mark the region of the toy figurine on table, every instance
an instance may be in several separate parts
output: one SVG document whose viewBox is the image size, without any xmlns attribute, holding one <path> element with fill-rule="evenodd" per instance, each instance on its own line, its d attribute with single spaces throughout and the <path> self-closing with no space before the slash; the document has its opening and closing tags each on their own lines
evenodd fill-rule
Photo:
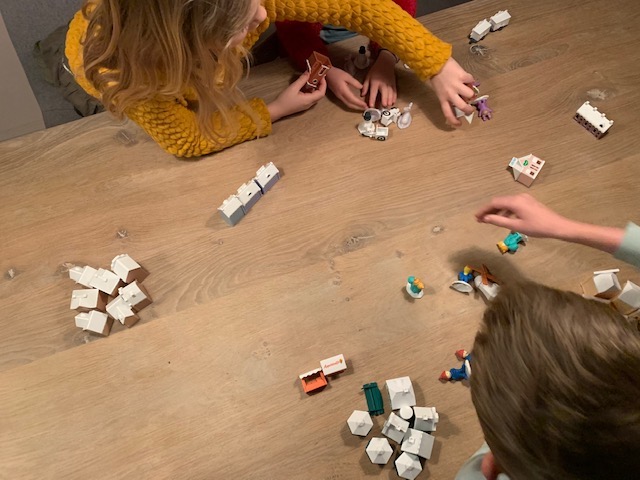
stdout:
<svg viewBox="0 0 640 480">
<path fill-rule="evenodd" d="M 525 245 L 528 240 L 528 236 L 516 232 L 512 232 L 501 242 L 497 243 L 497 247 L 502 254 L 509 252 L 510 253 L 515 253 L 518 249 L 520 244 Z"/>
<path fill-rule="evenodd" d="M 461 349 L 456 352 L 456 357 L 463 361 L 461 368 L 452 368 L 448 370 L 443 371 L 440 376 L 439 379 L 443 381 L 453 381 L 468 380 L 471 375 L 471 354 L 465 350 Z"/>
<path fill-rule="evenodd" d="M 406 290 L 409 295 L 414 298 L 419 299 L 423 297 L 424 293 L 424 285 L 422 281 L 414 276 L 410 276 L 407 281 Z"/>
</svg>

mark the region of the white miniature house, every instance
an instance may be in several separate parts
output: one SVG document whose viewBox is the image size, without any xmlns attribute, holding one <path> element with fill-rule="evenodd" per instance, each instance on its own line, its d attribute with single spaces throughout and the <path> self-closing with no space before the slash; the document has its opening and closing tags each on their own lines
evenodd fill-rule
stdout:
<svg viewBox="0 0 640 480">
<path fill-rule="evenodd" d="M 604 113 L 599 112 L 597 108 L 592 106 L 589 101 L 585 101 L 579 108 L 574 116 L 574 119 L 598 139 L 605 135 L 614 122 L 608 119 Z"/>
<path fill-rule="evenodd" d="M 398 476 L 401 478 L 409 480 L 413 480 L 419 475 L 422 470 L 422 467 L 420 462 L 418 456 L 412 454 L 407 452 L 403 452 L 395 461 L 395 464 Z"/>
<path fill-rule="evenodd" d="M 109 335 L 113 320 L 105 313 L 94 310 L 93 311 L 80 313 L 75 318 L 75 323 L 77 327 L 105 336 Z"/>
<path fill-rule="evenodd" d="M 426 432 L 431 432 L 436 430 L 436 426 L 439 420 L 439 416 L 437 412 L 435 407 L 414 407 L 415 418 L 414 429 Z"/>
<path fill-rule="evenodd" d="M 390 398 L 392 410 L 397 410 L 404 406 L 416 406 L 416 400 L 414 390 L 410 379 L 408 376 L 389 380 L 386 381 L 386 385 Z"/>
<path fill-rule="evenodd" d="M 490 19 L 491 27 L 491 31 L 495 31 L 500 29 L 508 25 L 511 18 L 511 16 L 506 9 L 503 11 L 499 11 L 494 15 Z"/>
<path fill-rule="evenodd" d="M 141 282 L 150 274 L 126 253 L 115 256 L 111 263 L 111 269 L 123 282 L 128 283 L 135 281 Z"/>
<path fill-rule="evenodd" d="M 435 439 L 435 437 L 425 432 L 414 429 L 410 429 L 402 444 L 401 449 L 403 452 L 407 452 L 421 457 L 426 459 L 430 459 Z"/>
<path fill-rule="evenodd" d="M 96 289 L 81 289 L 79 290 L 73 290 L 72 297 L 70 305 L 70 309 L 76 310 L 80 312 L 88 312 L 95 309 L 96 310 L 105 311 L 107 298 L 108 298 L 106 294 Z"/>
<path fill-rule="evenodd" d="M 395 413 L 391 412 L 390 416 L 384 424 L 382 428 L 382 434 L 400 444 L 403 440 L 408 430 L 410 425 L 408 421 L 404 420 L 397 415 Z"/>
<path fill-rule="evenodd" d="M 373 426 L 373 422 L 369 413 L 365 411 L 355 410 L 351 415 L 347 421 L 348 426 L 350 430 L 353 435 L 364 436 L 368 435 L 371 430 Z"/>
<path fill-rule="evenodd" d="M 393 453 L 393 450 L 390 445 L 388 440 L 386 438 L 374 437 L 369 442 L 365 449 L 367 455 L 372 463 L 383 465 L 387 464 Z"/>
<path fill-rule="evenodd" d="M 470 40 L 473 42 L 477 42 L 481 40 L 491 31 L 491 23 L 485 19 L 483 19 L 473 28 L 469 36 Z"/>
<path fill-rule="evenodd" d="M 537 177 L 545 163 L 545 161 L 531 154 L 522 157 L 518 158 L 514 157 L 510 160 L 509 166 L 512 170 L 513 175 L 515 180 L 529 188 L 533 182 Z"/>
</svg>

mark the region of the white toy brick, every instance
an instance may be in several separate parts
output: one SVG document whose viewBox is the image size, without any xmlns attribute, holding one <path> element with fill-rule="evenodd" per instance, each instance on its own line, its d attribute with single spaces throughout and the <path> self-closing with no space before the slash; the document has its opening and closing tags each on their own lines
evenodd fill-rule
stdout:
<svg viewBox="0 0 640 480">
<path fill-rule="evenodd" d="M 97 270 L 89 266 L 81 267 L 76 266 L 69 269 L 69 277 L 77 283 L 86 287 L 91 287 L 91 282 L 97 272 Z"/>
<path fill-rule="evenodd" d="M 529 187 L 537 177 L 545 163 L 546 162 L 532 154 L 530 154 L 520 158 L 513 157 L 508 165 L 512 170 L 513 175 L 515 180 L 524 185 Z"/>
<path fill-rule="evenodd" d="M 111 263 L 111 270 L 117 275 L 126 283 L 130 283 L 134 281 L 142 282 L 150 273 L 142 267 L 126 253 L 115 256 Z"/>
<path fill-rule="evenodd" d="M 382 428 L 382 434 L 400 444 L 403 440 L 409 428 L 409 422 L 401 418 L 392 411 L 387 420 L 384 424 Z"/>
<path fill-rule="evenodd" d="M 574 116 L 574 119 L 598 139 L 605 135 L 614 122 L 608 119 L 604 113 L 599 112 L 597 108 L 592 106 L 588 100 L 579 108 Z"/>
<path fill-rule="evenodd" d="M 617 277 L 616 272 L 608 271 L 602 272 L 594 272 L 593 282 L 595 287 L 596 297 L 607 299 L 611 299 L 618 295 L 621 291 L 621 286 Z"/>
<path fill-rule="evenodd" d="M 390 445 L 388 439 L 379 437 L 375 437 L 370 440 L 365 449 L 366 452 L 371 462 L 375 464 L 386 465 L 394 452 Z"/>
<path fill-rule="evenodd" d="M 400 115 L 400 110 L 395 107 L 388 109 L 382 109 L 381 114 L 380 122 L 383 126 L 388 127 L 392 123 L 396 123 Z"/>
<path fill-rule="evenodd" d="M 422 470 L 422 467 L 420 462 L 418 456 L 412 454 L 407 452 L 403 452 L 395 461 L 396 470 L 399 477 L 405 479 L 409 480 L 413 480 L 419 475 Z"/>
<path fill-rule="evenodd" d="M 341 354 L 322 360 L 320 362 L 323 373 L 327 376 L 339 373 L 347 369 L 346 361 L 343 354 Z"/>
<path fill-rule="evenodd" d="M 75 316 L 75 322 L 77 327 L 106 336 L 109 335 L 113 320 L 105 313 L 93 310 L 94 311 L 80 313 Z"/>
<path fill-rule="evenodd" d="M 249 211 L 256 202 L 261 198 L 262 194 L 261 190 L 259 185 L 252 181 L 242 185 L 238 188 L 236 196 L 240 201 L 244 207 L 245 215 Z"/>
<path fill-rule="evenodd" d="M 491 26 L 491 31 L 495 31 L 500 29 L 508 25 L 511 18 L 511 16 L 507 10 L 499 11 L 489 19 Z"/>
<path fill-rule="evenodd" d="M 280 175 L 279 171 L 275 165 L 271 161 L 269 163 L 259 168 L 256 173 L 254 180 L 257 183 L 261 190 L 262 194 L 264 194 L 271 189 L 274 184 L 280 179 Z"/>
<path fill-rule="evenodd" d="M 409 429 L 408 435 L 405 438 L 401 446 L 401 451 L 410 453 L 421 457 L 427 459 L 431 457 L 433 447 L 435 439 L 431 434 L 414 429 Z"/>
<path fill-rule="evenodd" d="M 436 426 L 439 420 L 439 416 L 437 412 L 435 407 L 414 407 L 415 419 L 414 425 L 414 429 L 426 432 L 431 432 L 436 431 L 437 427 Z"/>
<path fill-rule="evenodd" d="M 116 320 L 127 327 L 130 327 L 139 321 L 139 317 L 133 310 L 130 305 L 126 303 L 121 295 L 118 295 L 117 297 L 107 304 L 106 309 L 108 314 Z"/>
<path fill-rule="evenodd" d="M 391 403 L 391 410 L 397 410 L 404 406 L 412 406 L 416 405 L 415 393 L 410 379 L 408 376 L 389 380 L 386 381 L 386 385 L 389 395 Z"/>
<path fill-rule="evenodd" d="M 492 301 L 497 295 L 500 289 L 499 285 L 491 282 L 487 285 L 484 284 L 480 275 L 479 275 L 474 278 L 474 284 L 477 290 L 480 291 L 487 300 Z"/>
<path fill-rule="evenodd" d="M 135 311 L 138 312 L 153 302 L 145 288 L 136 281 L 135 281 L 130 284 L 118 289 L 119 293 L 125 303 Z"/>
<path fill-rule="evenodd" d="M 230 196 L 230 197 L 223 201 L 222 205 L 218 209 L 221 216 L 230 226 L 236 225 L 245 215 L 245 211 L 242 203 L 235 194 Z"/>
<path fill-rule="evenodd" d="M 472 30 L 469 36 L 470 40 L 474 42 L 477 42 L 481 40 L 490 32 L 491 28 L 491 23 L 485 19 L 481 20 Z"/>
<path fill-rule="evenodd" d="M 412 407 L 408 406 L 403 406 L 398 410 L 398 414 L 403 420 L 407 420 L 408 421 L 412 419 L 414 415 L 414 410 Z"/>
<path fill-rule="evenodd" d="M 96 273 L 91 280 L 90 286 L 108 294 L 109 295 L 114 295 L 117 290 L 123 283 L 120 278 L 114 273 L 108 270 L 103 269 L 99 268 Z"/>
<path fill-rule="evenodd" d="M 79 311 L 80 312 L 88 312 L 95 309 L 101 311 L 105 311 L 107 299 L 107 295 L 104 293 L 96 289 L 81 289 L 72 291 L 72 296 L 70 305 L 70 309 Z"/>
<path fill-rule="evenodd" d="M 373 427 L 373 423 L 370 415 L 367 411 L 354 410 L 353 412 L 347 421 L 350 430 L 353 435 L 363 436 L 367 436 Z"/>
<path fill-rule="evenodd" d="M 618 311 L 624 315 L 629 315 L 640 308 L 640 286 L 637 285 L 630 281 L 627 281 L 621 292 L 613 299 L 612 303 Z"/>
</svg>

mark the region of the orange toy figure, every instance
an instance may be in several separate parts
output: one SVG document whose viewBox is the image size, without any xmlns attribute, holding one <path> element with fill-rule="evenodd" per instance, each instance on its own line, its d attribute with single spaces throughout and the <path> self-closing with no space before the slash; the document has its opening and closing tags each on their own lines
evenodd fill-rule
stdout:
<svg viewBox="0 0 640 480">
<path fill-rule="evenodd" d="M 314 51 L 307 61 L 307 66 L 309 73 L 309 77 L 303 91 L 308 93 L 318 88 L 320 81 L 332 67 L 330 59 L 326 56 Z"/>
</svg>

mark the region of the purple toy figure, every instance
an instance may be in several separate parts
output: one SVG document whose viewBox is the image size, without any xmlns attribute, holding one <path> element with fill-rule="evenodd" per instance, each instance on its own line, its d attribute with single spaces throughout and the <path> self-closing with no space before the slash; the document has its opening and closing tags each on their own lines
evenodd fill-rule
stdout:
<svg viewBox="0 0 640 480">
<path fill-rule="evenodd" d="M 475 106 L 478 111 L 478 116 L 484 121 L 491 120 L 493 111 L 487 104 L 488 95 L 486 95 L 479 98 L 475 102 Z"/>
</svg>

